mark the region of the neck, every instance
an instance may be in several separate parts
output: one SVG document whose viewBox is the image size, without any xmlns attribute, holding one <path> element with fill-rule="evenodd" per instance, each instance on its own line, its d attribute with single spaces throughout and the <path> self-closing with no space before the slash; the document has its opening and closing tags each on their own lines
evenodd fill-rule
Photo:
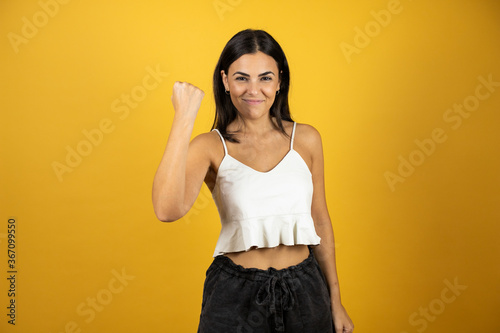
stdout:
<svg viewBox="0 0 500 333">
<path fill-rule="evenodd" d="M 257 119 L 245 119 L 240 116 L 234 121 L 231 127 L 231 131 L 240 133 L 244 135 L 252 135 L 261 136 L 271 131 L 276 129 L 277 124 L 275 118 L 271 118 L 268 114 L 264 116 Z"/>
</svg>

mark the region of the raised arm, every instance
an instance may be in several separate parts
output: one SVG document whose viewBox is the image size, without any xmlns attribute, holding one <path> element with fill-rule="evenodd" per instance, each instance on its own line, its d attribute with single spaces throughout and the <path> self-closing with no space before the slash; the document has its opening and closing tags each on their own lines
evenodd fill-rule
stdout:
<svg viewBox="0 0 500 333">
<path fill-rule="evenodd" d="M 153 183 L 152 198 L 154 210 L 158 219 L 165 222 L 171 222 L 179 219 L 187 213 L 194 203 L 200 191 L 204 179 L 211 164 L 204 139 L 197 138 L 190 143 L 194 123 L 204 95 L 202 90 L 186 82 L 175 82 L 173 87 L 172 102 L 175 113 L 165 151 L 155 175 Z"/>
</svg>

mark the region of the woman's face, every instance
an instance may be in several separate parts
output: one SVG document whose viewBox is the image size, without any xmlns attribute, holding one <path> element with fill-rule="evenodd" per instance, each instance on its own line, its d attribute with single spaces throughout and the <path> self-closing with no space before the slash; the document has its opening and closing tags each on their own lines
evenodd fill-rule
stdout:
<svg viewBox="0 0 500 333">
<path fill-rule="evenodd" d="M 279 74 L 277 64 L 273 58 L 259 51 L 254 54 L 245 54 L 232 63 L 229 68 L 227 73 L 221 71 L 223 81 L 226 91 L 230 92 L 232 102 L 242 116 L 247 118 L 256 119 L 268 114 L 273 103 L 280 86 Z"/>
</svg>

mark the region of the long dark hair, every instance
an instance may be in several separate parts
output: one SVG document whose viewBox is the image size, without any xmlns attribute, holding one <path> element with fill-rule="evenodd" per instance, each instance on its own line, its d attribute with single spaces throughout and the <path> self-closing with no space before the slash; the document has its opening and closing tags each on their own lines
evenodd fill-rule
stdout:
<svg viewBox="0 0 500 333">
<path fill-rule="evenodd" d="M 288 97 L 290 82 L 290 73 L 288 63 L 285 55 L 281 47 L 271 35 L 262 30 L 247 29 L 239 32 L 230 39 L 224 48 L 221 54 L 215 69 L 213 77 L 213 85 L 216 108 L 215 117 L 212 129 L 217 128 L 225 139 L 231 142 L 238 142 L 231 133 L 227 133 L 227 126 L 238 116 L 238 111 L 233 104 L 229 95 L 225 94 L 225 87 L 222 81 L 221 71 L 224 70 L 226 75 L 231 64 L 243 55 L 248 54 L 254 54 L 260 51 L 272 57 L 276 61 L 280 77 L 280 86 L 279 93 L 270 109 L 270 117 L 275 117 L 277 129 L 286 135 L 282 120 L 293 121 L 291 117 L 289 108 Z"/>
</svg>

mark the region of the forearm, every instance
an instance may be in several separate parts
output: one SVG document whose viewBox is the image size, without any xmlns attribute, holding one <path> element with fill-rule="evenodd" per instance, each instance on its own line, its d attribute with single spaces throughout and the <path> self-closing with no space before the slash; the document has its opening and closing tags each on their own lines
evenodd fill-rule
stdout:
<svg viewBox="0 0 500 333">
<path fill-rule="evenodd" d="M 340 290 L 336 266 L 335 251 L 335 245 L 333 229 L 329 220 L 322 223 L 316 223 L 316 229 L 318 234 L 321 238 L 321 244 L 314 248 L 314 254 L 325 276 L 329 288 L 331 301 L 333 307 L 340 307 L 341 303 Z"/>
<path fill-rule="evenodd" d="M 189 144 L 194 124 L 194 120 L 188 117 L 175 114 L 172 126 L 164 153 L 154 178 L 153 185 L 153 204 L 155 212 L 158 218 L 163 221 L 173 221 L 183 216 L 186 210 L 185 205 L 186 175 L 186 164 Z"/>
</svg>

